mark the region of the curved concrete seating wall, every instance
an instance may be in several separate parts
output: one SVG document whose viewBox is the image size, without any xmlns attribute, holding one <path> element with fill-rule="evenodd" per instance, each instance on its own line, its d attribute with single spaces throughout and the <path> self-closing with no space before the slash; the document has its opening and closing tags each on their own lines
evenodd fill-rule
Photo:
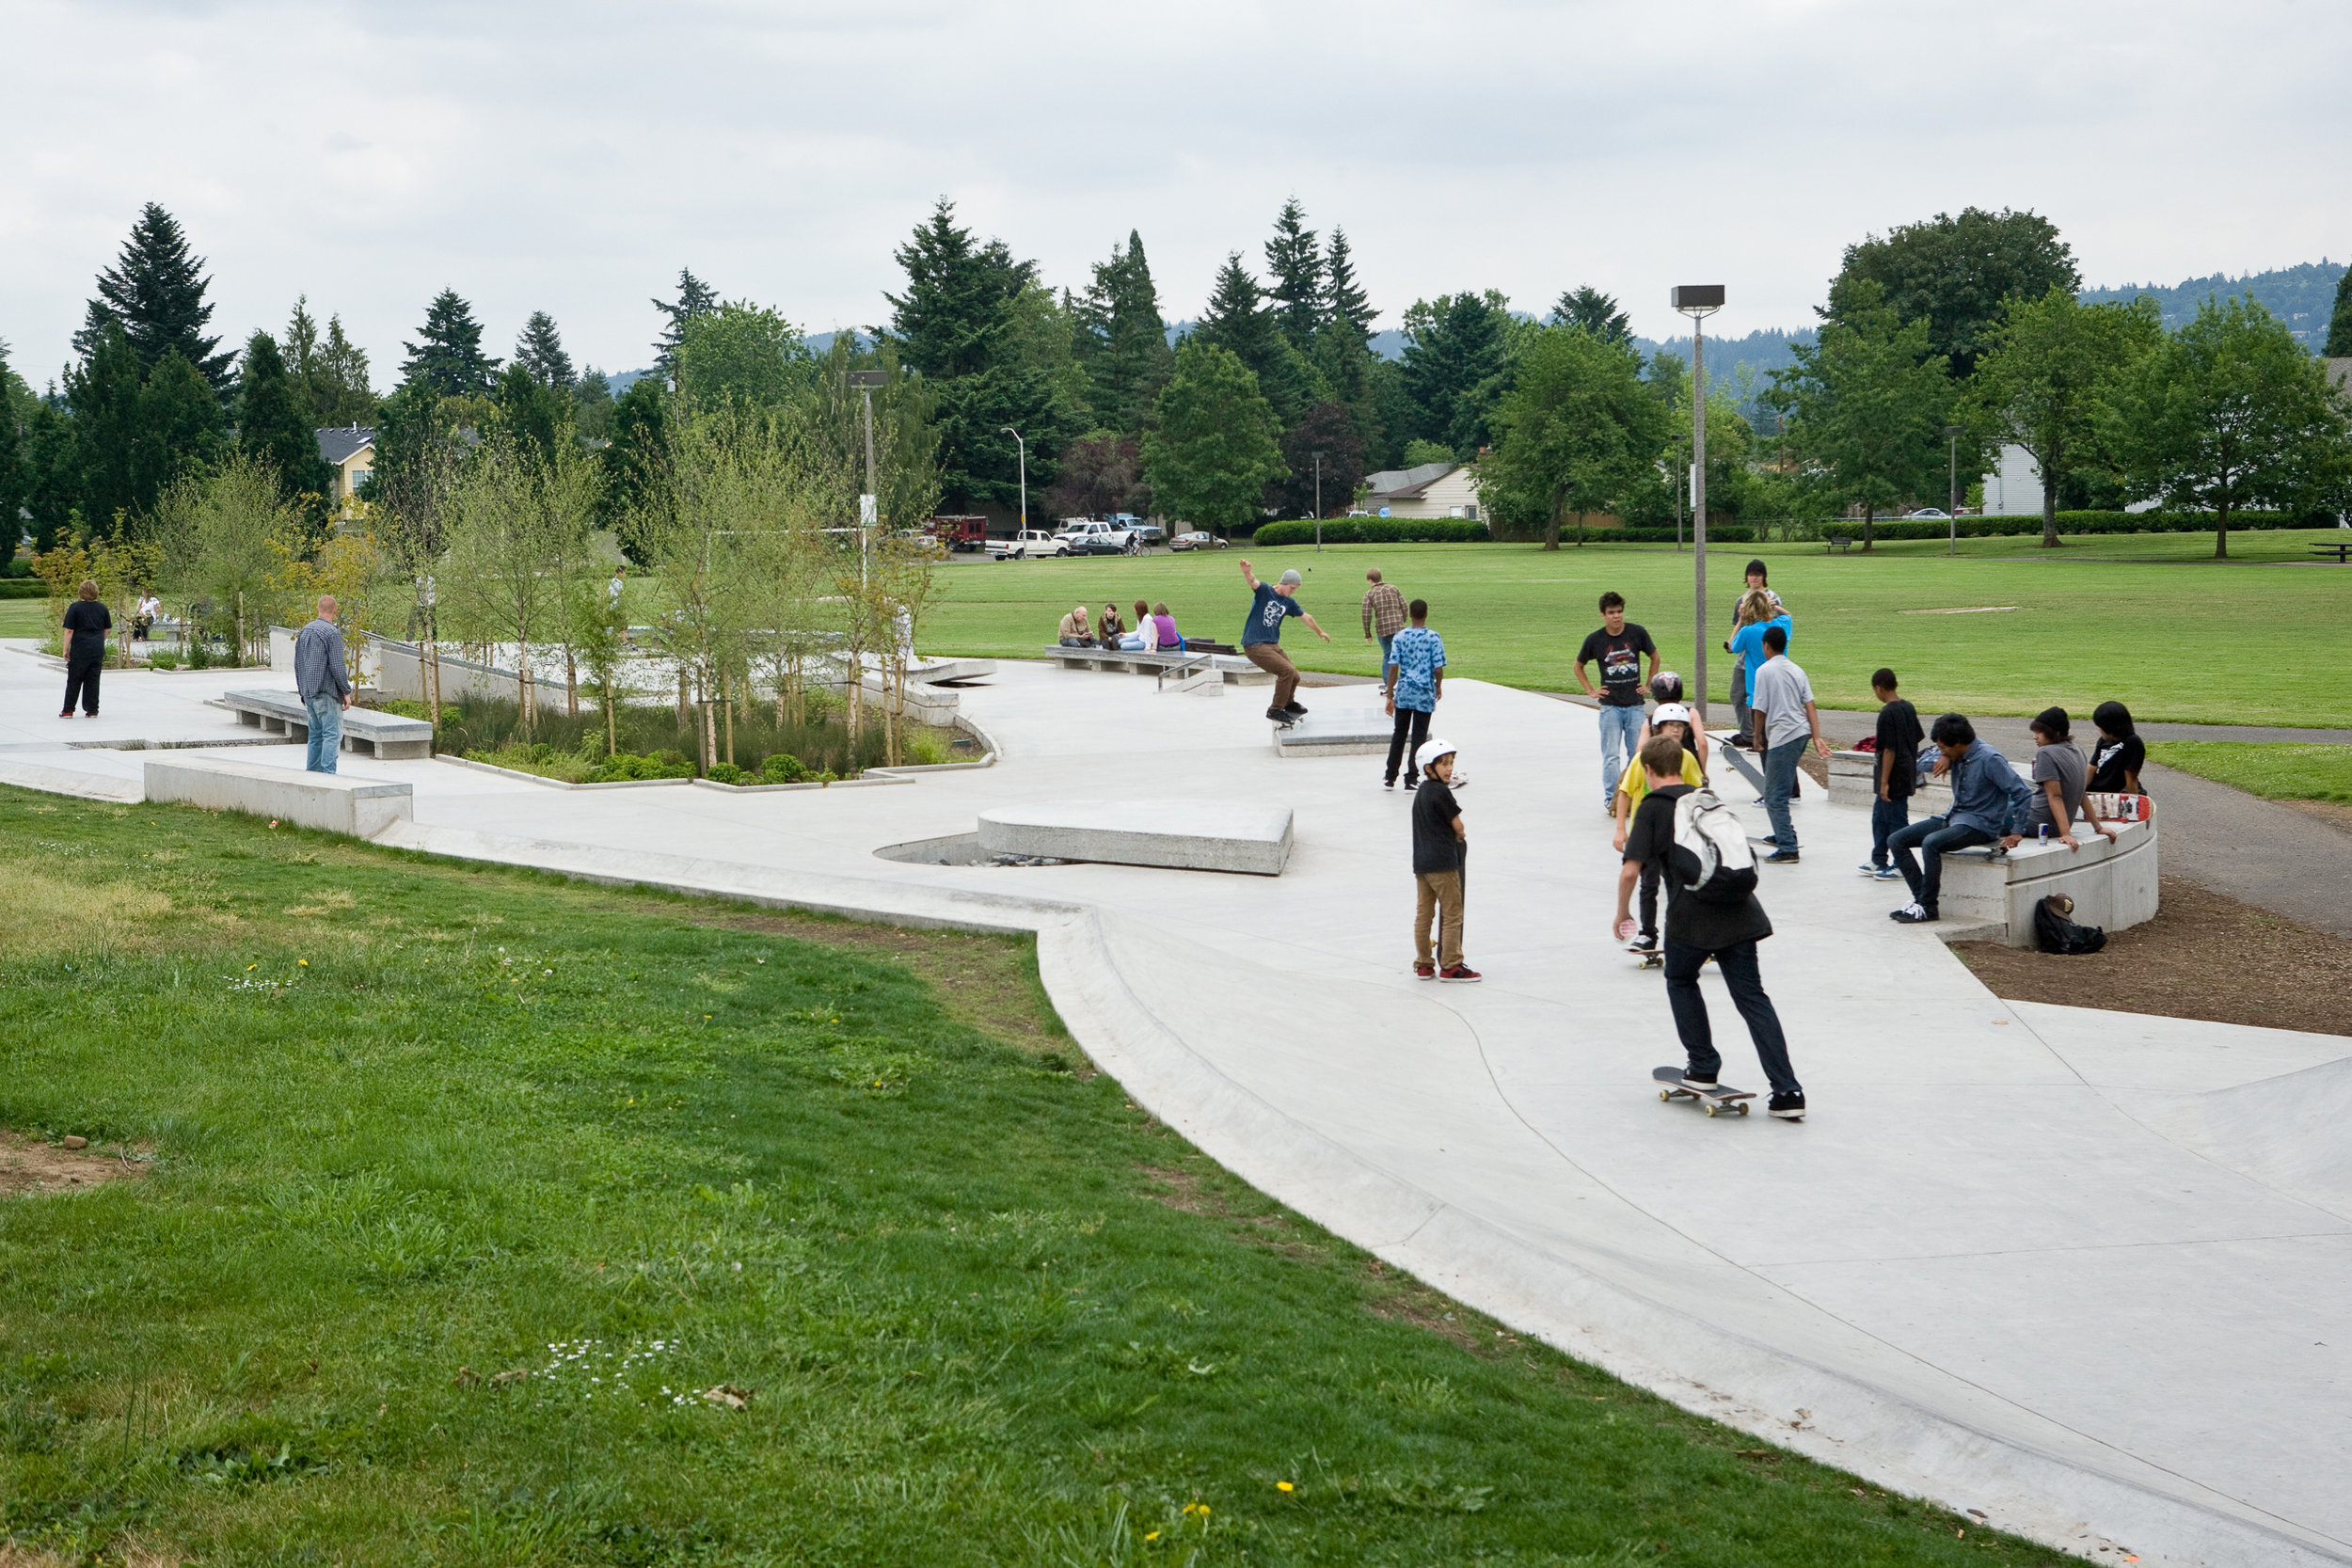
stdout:
<svg viewBox="0 0 2352 1568">
<path fill-rule="evenodd" d="M 144 765 L 145 796 L 149 801 L 186 803 L 212 810 L 228 810 L 371 839 L 396 823 L 413 819 L 412 791 L 409 784 L 352 778 L 215 758 L 149 760 Z"/>
<path fill-rule="evenodd" d="M 2027 841 L 2003 855 L 1982 848 L 1946 857 L 1940 911 L 1944 927 L 1998 926 L 1993 938 L 2016 948 L 2034 945 L 2034 908 L 2044 896 L 2062 893 L 2074 900 L 2074 921 L 2114 932 L 2152 920 L 2158 909 L 2158 858 L 2155 825 L 2152 823 L 2122 825 L 2113 845 L 2086 825 L 2078 824 L 2080 850 L 2069 851 L 2062 843 Z"/>
</svg>

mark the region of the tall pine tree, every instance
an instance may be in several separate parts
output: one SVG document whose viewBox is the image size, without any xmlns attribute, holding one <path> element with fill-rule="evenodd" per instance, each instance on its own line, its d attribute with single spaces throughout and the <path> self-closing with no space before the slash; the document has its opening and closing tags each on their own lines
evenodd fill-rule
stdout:
<svg viewBox="0 0 2352 1568">
<path fill-rule="evenodd" d="M 678 299 L 673 303 L 655 298 L 650 303 L 667 318 L 663 333 L 654 345 L 657 371 L 665 382 L 675 374 L 675 355 L 683 340 L 687 325 L 696 317 L 717 310 L 720 303 L 717 293 L 687 268 L 681 268 L 677 284 Z"/>
<path fill-rule="evenodd" d="M 431 302 L 421 335 L 421 342 L 403 343 L 409 356 L 404 366 L 404 381 L 427 387 L 439 396 L 485 396 L 491 391 L 501 360 L 484 356 L 481 347 L 482 326 L 474 320 L 469 304 L 451 289 L 445 289 Z"/>
<path fill-rule="evenodd" d="M 532 311 L 527 322 L 516 348 L 515 363 L 529 372 L 541 387 L 561 391 L 570 391 L 576 379 L 572 362 L 563 346 L 554 318 L 545 311 Z"/>
<path fill-rule="evenodd" d="M 29 477 L 22 416 L 32 404 L 31 394 L 7 364 L 7 343 L 0 340 L 0 559 L 12 558 L 21 536 L 22 515 L 27 497 Z"/>
<path fill-rule="evenodd" d="M 1508 387 L 1507 299 L 1496 290 L 1480 293 L 1468 292 L 1418 302 L 1406 312 L 1403 382 L 1418 410 L 1417 428 L 1398 434 L 1434 440 L 1452 450 L 1458 460 L 1469 461 L 1491 440 L 1493 409 Z"/>
<path fill-rule="evenodd" d="M 1327 301 L 1325 270 L 1315 233 L 1304 227 L 1304 211 L 1295 197 L 1286 201 L 1276 219 L 1274 235 L 1263 247 L 1269 273 L 1268 294 L 1273 301 L 1276 321 L 1294 349 L 1303 356 L 1310 354 L 1314 339 L 1326 319 Z"/>
<path fill-rule="evenodd" d="M 1129 434 L 1138 431 L 1156 393 L 1172 371 L 1173 356 L 1150 269 L 1138 233 L 1132 230 L 1124 248 L 1115 248 L 1108 261 L 1094 264 L 1092 283 L 1086 295 L 1071 304 L 1079 325 L 1078 349 L 1089 376 L 1089 400 L 1097 426 Z"/>
<path fill-rule="evenodd" d="M 2326 358 L 2352 356 L 2352 268 L 2348 268 L 2339 281 L 2333 304 L 2329 326 L 2323 352 Z"/>
<path fill-rule="evenodd" d="M 1582 285 L 1574 290 L 1565 292 L 1551 312 L 1549 325 L 1579 326 L 1608 342 L 1622 343 L 1629 341 L 1631 337 L 1629 318 L 1619 307 L 1615 299 L 1587 285 Z"/>
<path fill-rule="evenodd" d="M 1233 355 L 1251 374 L 1281 429 L 1295 423 L 1314 400 L 1313 374 L 1284 334 L 1274 311 L 1265 305 L 1263 292 L 1234 252 L 1216 274 L 1211 297 L 1192 337 Z"/>
<path fill-rule="evenodd" d="M 230 389 L 233 354 L 216 353 L 219 338 L 203 334 L 214 308 L 203 299 L 210 282 L 202 274 L 203 259 L 191 256 L 185 236 L 173 217 L 157 203 L 148 202 L 114 265 L 97 278 L 97 296 L 88 303 L 85 325 L 73 340 L 76 352 L 87 361 L 97 352 L 106 324 L 119 324 L 144 372 L 151 372 L 167 354 L 177 353 L 204 375 L 217 395 Z"/>
<path fill-rule="evenodd" d="M 319 453 L 316 435 L 303 388 L 270 333 L 257 329 L 247 341 L 239 386 L 237 433 L 238 447 L 277 473 L 282 496 L 308 499 L 304 509 L 315 517 L 323 517 L 330 470 Z"/>
<path fill-rule="evenodd" d="M 338 314 L 329 316 L 326 338 L 318 354 L 317 368 L 309 384 L 311 417 L 321 426 L 370 425 L 377 419 L 378 401 L 372 388 L 367 353 L 347 338 Z"/>
<path fill-rule="evenodd" d="M 1389 446 L 1376 362 L 1368 345 L 1376 315 L 1357 277 L 1344 230 L 1333 229 L 1324 267 L 1323 324 L 1317 333 L 1312 363 L 1327 382 L 1330 399 L 1346 408 L 1367 458 L 1376 465 L 1384 461 Z"/>
</svg>

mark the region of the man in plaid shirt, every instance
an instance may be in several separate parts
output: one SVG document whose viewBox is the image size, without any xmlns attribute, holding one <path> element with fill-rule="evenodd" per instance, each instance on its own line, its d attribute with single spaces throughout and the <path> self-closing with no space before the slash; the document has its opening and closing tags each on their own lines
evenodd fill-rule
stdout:
<svg viewBox="0 0 2352 1568">
<path fill-rule="evenodd" d="M 1365 574 L 1372 586 L 1363 596 L 1361 613 L 1365 641 L 1372 641 L 1376 637 L 1380 646 L 1384 694 L 1386 690 L 1386 673 L 1390 664 L 1393 638 L 1407 625 L 1406 602 L 1399 590 L 1384 581 L 1380 570 L 1374 567 Z"/>
</svg>

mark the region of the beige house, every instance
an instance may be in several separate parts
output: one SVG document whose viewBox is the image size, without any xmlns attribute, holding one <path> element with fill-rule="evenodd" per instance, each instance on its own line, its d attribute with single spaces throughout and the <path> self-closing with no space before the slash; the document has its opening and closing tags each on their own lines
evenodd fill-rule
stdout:
<svg viewBox="0 0 2352 1568">
<path fill-rule="evenodd" d="M 319 429 L 314 432 L 320 456 L 331 469 L 328 498 L 339 521 L 358 521 L 365 515 L 365 506 L 356 494 L 358 486 L 371 476 L 374 460 L 374 433 L 372 427 L 350 426 Z"/>
<path fill-rule="evenodd" d="M 1385 470 L 1367 476 L 1368 494 L 1362 505 L 1371 515 L 1403 518 L 1480 518 L 1474 468 L 1468 465 L 1441 461 L 1399 470 Z"/>
</svg>

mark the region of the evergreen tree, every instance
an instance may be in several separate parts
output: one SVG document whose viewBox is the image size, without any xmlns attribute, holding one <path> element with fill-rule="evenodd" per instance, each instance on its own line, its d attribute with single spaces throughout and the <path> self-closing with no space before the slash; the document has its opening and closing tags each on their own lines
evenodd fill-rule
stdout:
<svg viewBox="0 0 2352 1568">
<path fill-rule="evenodd" d="M 628 525 L 631 515 L 644 506 L 660 482 L 660 465 L 669 438 L 670 396 L 660 376 L 647 374 L 639 376 L 615 402 L 611 418 L 609 444 L 601 453 L 607 482 L 602 489 L 606 527 L 613 529 L 627 545 L 636 534 Z M 641 566 L 650 563 L 632 551 L 632 557 Z"/>
<path fill-rule="evenodd" d="M 1155 508 L 1171 518 L 1205 527 L 1229 529 L 1248 524 L 1259 515 L 1266 484 L 1281 478 L 1286 470 L 1277 441 L 1273 414 L 1247 366 L 1232 353 L 1192 335 L 1178 349 L 1172 377 L 1156 401 L 1154 423 L 1142 438 L 1144 460 Z"/>
<path fill-rule="evenodd" d="M 1580 327 L 1610 342 L 1621 343 L 1629 341 L 1632 335 L 1629 316 L 1620 309 L 1615 299 L 1586 284 L 1563 294 L 1551 312 L 1549 325 Z"/>
<path fill-rule="evenodd" d="M 1324 270 L 1325 279 L 1324 319 L 1327 325 L 1352 338 L 1358 346 L 1368 346 L 1376 315 L 1361 287 L 1352 261 L 1352 252 L 1343 229 L 1333 229 Z"/>
<path fill-rule="evenodd" d="M 485 356 L 481 348 L 482 326 L 474 320 L 469 304 L 451 289 L 444 289 L 431 303 L 421 334 L 421 343 L 403 343 L 409 356 L 404 366 L 404 382 L 429 388 L 438 396 L 485 396 L 490 392 L 501 360 Z"/>
<path fill-rule="evenodd" d="M 372 425 L 377 416 L 378 401 L 372 388 L 367 353 L 348 339 L 337 314 L 331 316 L 328 323 L 326 339 L 318 355 L 316 374 L 310 383 L 311 419 L 321 427 Z"/>
<path fill-rule="evenodd" d="M 502 372 L 494 394 L 502 426 L 523 446 L 550 460 L 558 448 L 574 440 L 574 402 L 568 390 L 544 385 L 533 372 L 518 360 Z"/>
<path fill-rule="evenodd" d="M 208 379 L 176 351 L 167 352 L 153 369 L 140 393 L 137 437 L 133 468 L 134 499 L 128 510 L 130 526 L 135 530 L 165 490 L 186 474 L 211 466 L 223 456 L 228 443 L 226 424 L 220 402 Z"/>
<path fill-rule="evenodd" d="M 572 362 L 563 347 L 554 319 L 545 311 L 532 311 L 516 344 L 515 363 L 524 368 L 541 387 L 569 392 L 576 379 Z"/>
<path fill-rule="evenodd" d="M 1313 231 L 1305 228 L 1303 208 L 1295 197 L 1287 200 L 1278 215 L 1274 234 L 1264 247 L 1275 317 L 1279 328 L 1297 353 L 1306 356 L 1325 322 L 1327 300 L 1324 263 Z"/>
<path fill-rule="evenodd" d="M 1191 336 L 1235 356 L 1248 369 L 1281 427 L 1295 421 L 1316 399 L 1318 378 L 1282 331 L 1274 310 L 1266 307 L 1262 288 L 1243 265 L 1238 252 L 1232 253 L 1218 273 L 1200 324 Z"/>
<path fill-rule="evenodd" d="M 289 321 L 280 352 L 287 373 L 293 378 L 303 417 L 315 428 L 328 423 L 317 416 L 321 353 L 317 325 L 307 309 L 307 295 L 299 295 Z"/>
<path fill-rule="evenodd" d="M 219 338 L 203 335 L 214 308 L 203 300 L 210 282 L 202 274 L 203 259 L 190 256 L 185 236 L 170 214 L 157 203 L 149 202 L 126 241 L 115 266 L 99 275 L 96 297 L 89 302 L 84 326 L 74 339 L 75 349 L 86 361 L 97 351 L 106 323 L 120 325 L 145 372 L 151 372 L 167 354 L 177 353 L 203 374 L 217 395 L 230 389 L 233 354 L 216 353 Z"/>
<path fill-rule="evenodd" d="M 1509 385 L 1507 298 L 1494 290 L 1482 294 L 1468 292 L 1416 303 L 1405 315 L 1404 386 L 1417 412 L 1413 428 L 1391 434 L 1406 437 L 1421 436 L 1444 444 L 1463 462 L 1490 443 L 1492 410 Z"/>
<path fill-rule="evenodd" d="M 0 340 L 0 560 L 12 558 L 22 535 L 22 515 L 29 488 L 23 416 L 32 404 L 31 394 L 7 364 L 7 343 Z"/>
<path fill-rule="evenodd" d="M 650 301 L 667 319 L 661 337 L 654 344 L 657 372 L 666 381 L 674 376 L 675 351 L 683 340 L 687 325 L 698 316 L 716 310 L 721 303 L 715 292 L 691 273 L 691 269 L 681 267 L 677 285 L 678 298 L 674 304 L 655 298 Z"/>
<path fill-rule="evenodd" d="M 1368 345 L 1376 314 L 1358 280 L 1344 231 L 1334 228 L 1324 265 L 1324 298 L 1322 317 L 1311 360 L 1327 387 L 1330 399 L 1347 407 L 1368 462 L 1376 466 L 1388 450 L 1388 419 L 1382 407 L 1378 363 Z"/>
<path fill-rule="evenodd" d="M 2328 334 L 2323 351 L 2325 357 L 2352 356 L 2352 268 L 2347 268 L 2338 283 Z"/>
<path fill-rule="evenodd" d="M 64 391 L 73 443 L 68 482 L 72 502 L 87 525 L 110 533 L 116 515 L 138 511 L 144 504 L 136 473 L 142 376 L 137 354 L 119 321 L 104 320 L 94 343 L 80 363 L 65 370 Z"/>
<path fill-rule="evenodd" d="M 609 440 L 612 430 L 614 404 L 609 381 L 602 372 L 592 366 L 583 370 L 572 388 L 575 404 L 575 422 L 580 436 L 591 441 Z"/>
<path fill-rule="evenodd" d="M 1132 230 L 1123 249 L 1115 248 L 1108 261 L 1095 264 L 1089 293 L 1069 306 L 1078 328 L 1076 342 L 1079 359 L 1088 373 L 1089 402 L 1097 423 L 1112 431 L 1130 433 L 1138 430 L 1155 394 L 1172 371 L 1173 358 L 1152 278 L 1138 233 Z"/>
<path fill-rule="evenodd" d="M 331 472 L 318 451 L 316 434 L 302 388 L 270 334 L 257 329 L 247 342 L 239 384 L 237 435 L 238 446 L 277 476 L 281 495 L 287 499 L 310 498 L 304 510 L 322 520 Z"/>
</svg>

